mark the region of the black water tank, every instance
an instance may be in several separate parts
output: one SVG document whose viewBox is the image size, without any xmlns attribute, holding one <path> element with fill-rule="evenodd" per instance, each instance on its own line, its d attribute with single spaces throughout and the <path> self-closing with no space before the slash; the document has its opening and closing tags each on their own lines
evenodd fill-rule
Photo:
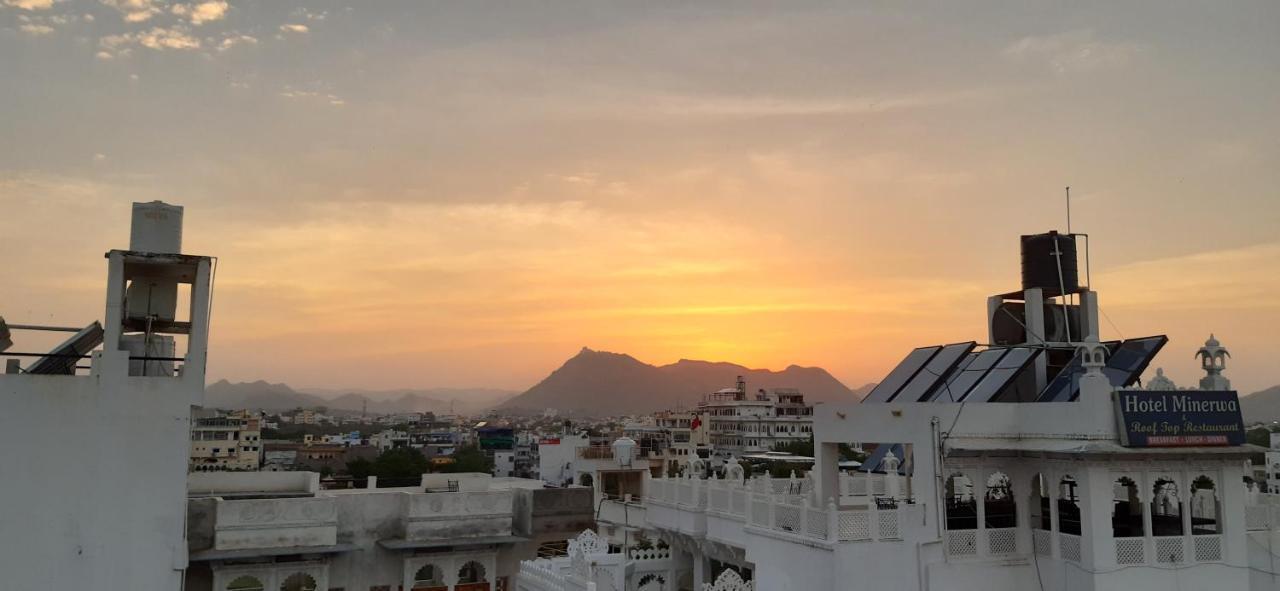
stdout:
<svg viewBox="0 0 1280 591">
<path fill-rule="evenodd" d="M 1058 295 L 1063 289 L 1068 294 L 1079 290 L 1076 242 L 1074 236 L 1060 234 L 1055 231 L 1043 234 L 1021 236 L 1022 278 L 1022 289 L 1041 288 L 1049 295 Z M 1061 267 L 1061 277 L 1059 273 L 1059 256 L 1054 253 L 1060 253 Z"/>
</svg>

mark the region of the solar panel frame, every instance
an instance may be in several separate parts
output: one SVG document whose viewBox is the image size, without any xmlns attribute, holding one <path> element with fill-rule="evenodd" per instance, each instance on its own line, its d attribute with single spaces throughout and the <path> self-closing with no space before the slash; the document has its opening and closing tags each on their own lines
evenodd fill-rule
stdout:
<svg viewBox="0 0 1280 591">
<path fill-rule="evenodd" d="M 1108 355 L 1107 363 L 1103 370 L 1104 375 L 1108 377 L 1114 387 L 1120 388 L 1132 386 L 1139 378 L 1154 358 L 1168 341 L 1168 337 L 1164 335 L 1156 335 L 1125 340 Z"/>
<path fill-rule="evenodd" d="M 863 399 L 863 403 L 891 402 L 901 389 L 910 382 L 931 359 L 941 350 L 943 346 L 936 345 L 914 349 Z"/>
<path fill-rule="evenodd" d="M 1009 350 L 1005 348 L 989 348 L 979 353 L 961 370 L 953 374 L 953 379 L 948 381 L 940 396 L 950 394 L 949 402 L 962 402 L 975 385 L 980 382 Z"/>
<path fill-rule="evenodd" d="M 956 365 L 964 359 L 966 355 L 976 347 L 976 342 L 970 341 L 945 345 L 923 366 L 909 382 L 900 388 L 894 399 L 904 402 L 924 402 L 929 400 L 933 392 L 950 374 Z"/>
<path fill-rule="evenodd" d="M 95 321 L 58 345 L 45 356 L 38 359 L 24 371 L 29 374 L 58 375 L 74 374 L 81 355 L 86 355 L 103 343 L 104 335 L 104 330 L 99 322 Z"/>
<path fill-rule="evenodd" d="M 1043 350 L 1023 347 L 1011 347 L 970 391 L 966 393 L 964 400 L 968 402 L 989 402 L 995 398 L 1044 351 Z"/>
</svg>

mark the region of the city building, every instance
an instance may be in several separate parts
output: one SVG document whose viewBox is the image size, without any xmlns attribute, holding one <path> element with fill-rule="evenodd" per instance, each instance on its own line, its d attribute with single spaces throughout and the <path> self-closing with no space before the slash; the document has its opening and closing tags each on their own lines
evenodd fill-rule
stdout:
<svg viewBox="0 0 1280 591">
<path fill-rule="evenodd" d="M 719 390 L 708 395 L 698 405 L 699 422 L 704 415 L 708 424 L 708 442 L 716 458 L 722 460 L 731 456 L 740 458 L 746 454 L 767 452 L 780 444 L 808 441 L 812 435 L 813 423 L 813 407 L 806 404 L 801 393 L 793 389 L 776 389 L 771 393 L 761 390 L 749 397 L 745 383 L 740 377 L 736 386 Z"/>
<path fill-rule="evenodd" d="M 190 560 L 183 587 L 186 591 L 313 590 L 416 590 L 513 591 L 520 562 L 536 558 L 543 549 L 565 547 L 567 540 L 595 524 L 590 492 L 582 488 L 546 489 L 540 481 L 492 477 L 486 474 L 426 474 L 416 487 L 322 490 L 315 472 L 193 474 L 190 484 L 188 547 Z"/>
<path fill-rule="evenodd" d="M 262 463 L 261 419 L 258 414 L 245 411 L 224 414 L 213 411 L 200 411 L 194 421 L 191 432 L 190 471 L 206 471 L 233 470 L 237 471 L 258 470 Z"/>
</svg>

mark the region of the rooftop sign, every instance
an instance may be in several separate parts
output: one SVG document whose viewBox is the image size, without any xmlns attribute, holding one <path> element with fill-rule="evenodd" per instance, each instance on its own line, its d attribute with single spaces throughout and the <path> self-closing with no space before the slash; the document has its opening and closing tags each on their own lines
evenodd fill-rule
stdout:
<svg viewBox="0 0 1280 591">
<path fill-rule="evenodd" d="M 1114 393 L 1121 443 L 1128 447 L 1223 446 L 1243 445 L 1247 440 L 1236 391 L 1208 391 L 1174 390 L 1167 391 L 1119 390 Z"/>
</svg>

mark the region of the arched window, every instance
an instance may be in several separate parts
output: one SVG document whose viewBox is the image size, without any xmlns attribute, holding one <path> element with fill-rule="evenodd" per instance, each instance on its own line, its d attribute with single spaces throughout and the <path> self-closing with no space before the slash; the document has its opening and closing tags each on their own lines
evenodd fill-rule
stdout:
<svg viewBox="0 0 1280 591">
<path fill-rule="evenodd" d="M 481 583 L 486 581 L 485 576 L 486 572 L 484 566 L 475 561 L 469 561 L 462 566 L 458 573 L 458 584 Z"/>
<path fill-rule="evenodd" d="M 1059 482 L 1058 506 L 1059 522 L 1059 532 L 1077 536 L 1081 535 L 1081 514 L 1079 506 L 1078 490 L 1078 484 L 1072 475 L 1064 475 Z"/>
<path fill-rule="evenodd" d="M 1177 536 L 1183 534 L 1182 513 L 1182 503 L 1177 484 L 1172 478 L 1163 476 L 1155 479 L 1152 489 L 1151 513 L 1153 536 Z"/>
<path fill-rule="evenodd" d="M 1139 488 L 1136 482 L 1127 476 L 1122 476 L 1115 481 L 1113 487 L 1114 495 L 1112 516 L 1113 534 L 1114 538 L 1137 537 L 1144 536 L 1143 504 L 1140 498 Z"/>
<path fill-rule="evenodd" d="M 1193 535 L 1211 535 L 1221 533 L 1221 527 L 1215 482 L 1211 477 L 1202 474 L 1194 479 L 1191 485 L 1191 527 Z"/>
<path fill-rule="evenodd" d="M 433 591 L 447 589 L 447 585 L 443 582 L 441 570 L 436 566 L 432 564 L 425 564 L 414 574 L 414 583 L 411 591 Z"/>
<path fill-rule="evenodd" d="M 648 574 L 638 580 L 638 591 L 662 591 L 665 587 L 665 579 L 659 575 L 655 574 Z"/>
<path fill-rule="evenodd" d="M 592 475 L 587 473 L 580 474 L 580 485 L 586 487 L 593 487 L 593 479 Z"/>
<path fill-rule="evenodd" d="M 946 482 L 946 521 L 948 530 L 968 530 L 977 529 L 977 507 L 973 492 L 973 484 L 970 478 L 958 472 L 951 475 Z"/>
<path fill-rule="evenodd" d="M 264 591 L 264 584 L 258 579 L 252 576 L 245 575 L 237 578 L 230 582 L 226 587 L 226 591 Z"/>
<path fill-rule="evenodd" d="M 984 500 L 985 524 L 987 528 L 1011 528 L 1017 526 L 1016 502 L 1012 489 L 1010 478 L 1004 472 L 994 472 L 987 478 Z"/>
<path fill-rule="evenodd" d="M 1052 531 L 1052 518 L 1050 504 L 1050 498 L 1048 494 L 1047 485 L 1043 474 L 1037 473 L 1032 479 L 1030 502 L 1031 518 L 1031 526 L 1036 529 Z"/>
<path fill-rule="evenodd" d="M 286 578 L 280 587 L 280 591 L 316 591 L 317 584 L 314 578 L 304 573 L 296 573 Z"/>
</svg>

